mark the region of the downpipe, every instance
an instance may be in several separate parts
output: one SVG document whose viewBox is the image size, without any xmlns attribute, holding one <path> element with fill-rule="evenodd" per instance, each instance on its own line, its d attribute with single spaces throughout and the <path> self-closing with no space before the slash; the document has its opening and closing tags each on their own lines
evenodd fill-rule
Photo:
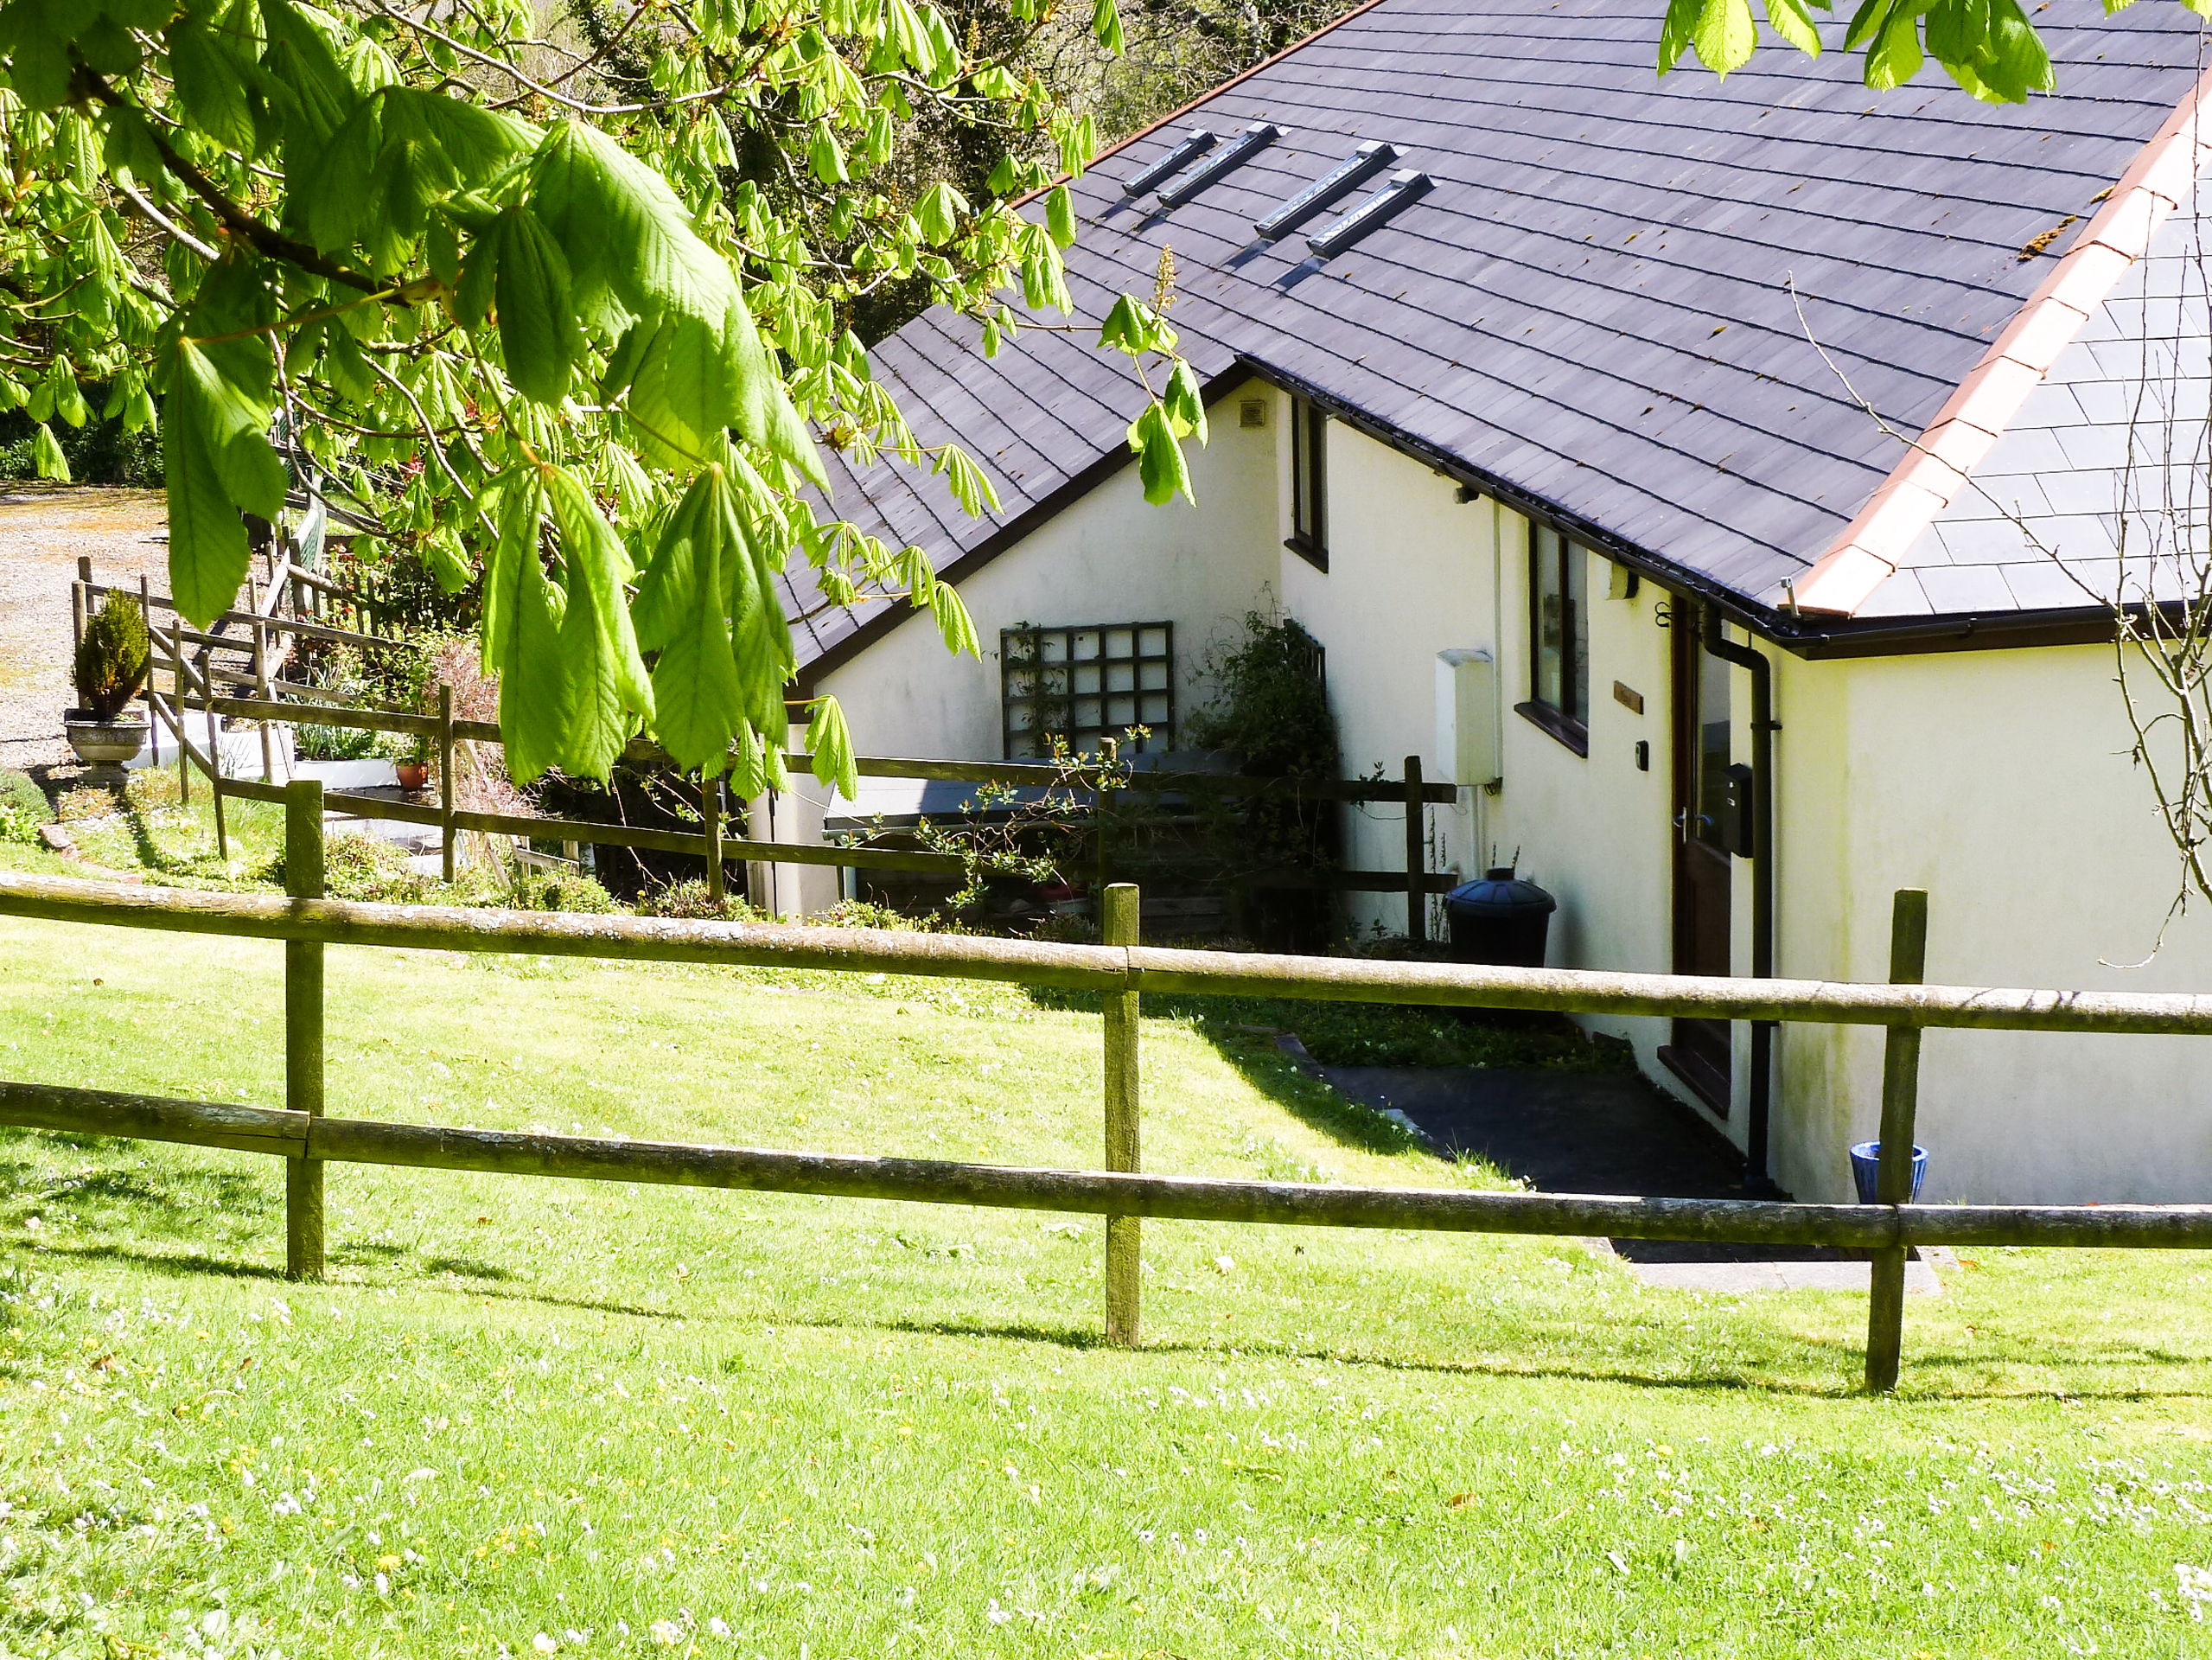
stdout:
<svg viewBox="0 0 2212 1660">
<path fill-rule="evenodd" d="M 1722 614 L 1718 607 L 1706 607 L 1700 632 L 1706 653 L 1748 671 L 1751 678 L 1753 813 L 1752 978 L 1769 979 L 1775 973 L 1773 749 L 1772 664 L 1762 652 L 1726 640 Z M 1779 1192 L 1770 1176 L 1770 1132 L 1775 1022 L 1755 1020 L 1751 1025 L 1751 1050 L 1746 1145 L 1747 1192 L 1760 1195 Z"/>
</svg>

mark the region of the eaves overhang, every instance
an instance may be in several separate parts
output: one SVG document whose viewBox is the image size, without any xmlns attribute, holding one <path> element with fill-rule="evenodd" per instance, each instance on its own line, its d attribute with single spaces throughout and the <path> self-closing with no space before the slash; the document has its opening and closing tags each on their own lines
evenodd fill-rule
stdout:
<svg viewBox="0 0 2212 1660">
<path fill-rule="evenodd" d="M 1792 649 L 1793 621 L 1708 577 L 1622 537 L 1598 524 L 1541 497 L 1348 401 L 1253 353 L 1239 356 L 1253 374 L 1321 407 L 1343 424 L 1534 520 L 1553 527 L 1576 540 L 1673 592 L 1719 609 L 1728 619 Z"/>
<path fill-rule="evenodd" d="M 1803 660 L 1820 661 L 2112 642 L 2117 630 L 2114 612 L 2106 606 L 1861 621 L 1773 609 L 1495 475 L 1252 352 L 1237 354 L 1202 387 L 1208 407 L 1255 380 L 1307 399 L 1352 429 L 1533 520 L 1550 526 L 1595 552 Z M 957 586 L 1136 460 L 1127 447 L 1116 444 L 945 565 L 939 575 Z M 811 696 L 823 679 L 916 614 L 904 608 L 886 608 L 801 667 L 798 689 Z"/>
<path fill-rule="evenodd" d="M 1810 661 L 2110 642 L 2117 631 L 2114 613 L 2109 607 L 2088 606 L 2036 612 L 2011 611 L 1863 621 L 1775 610 L 1478 467 L 1252 353 L 1238 360 L 1256 377 L 1309 400 L 1355 431 L 1533 520 L 1550 527 L 1675 594 L 1718 610 L 1725 619 L 1800 658 Z M 1224 378 L 1240 383 L 1247 376 L 1232 374 Z"/>
</svg>

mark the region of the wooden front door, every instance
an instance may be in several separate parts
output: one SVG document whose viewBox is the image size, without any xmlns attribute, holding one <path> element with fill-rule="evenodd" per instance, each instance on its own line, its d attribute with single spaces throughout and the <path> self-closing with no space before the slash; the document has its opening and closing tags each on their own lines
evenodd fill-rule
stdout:
<svg viewBox="0 0 2212 1660">
<path fill-rule="evenodd" d="M 1692 608 L 1677 603 L 1673 629 L 1672 724 L 1673 727 L 1673 969 L 1677 974 L 1718 976 L 1730 974 L 1731 857 L 1722 844 L 1723 805 L 1730 754 L 1729 678 L 1726 666 L 1705 654 Z M 1661 1055 L 1666 1063 L 1721 1116 L 1728 1114 L 1731 1062 L 1731 1026 L 1726 1021 L 1683 1018 L 1673 1022 L 1673 1044 Z"/>
</svg>

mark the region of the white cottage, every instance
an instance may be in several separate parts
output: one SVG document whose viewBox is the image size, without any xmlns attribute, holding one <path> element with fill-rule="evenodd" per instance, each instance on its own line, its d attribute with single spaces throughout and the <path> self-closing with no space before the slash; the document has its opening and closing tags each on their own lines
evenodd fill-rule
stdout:
<svg viewBox="0 0 2212 1660">
<path fill-rule="evenodd" d="M 2111 598 L 2163 583 L 2144 554 L 2164 533 L 2200 548 L 2208 335 L 2195 188 L 2212 136 L 2199 128 L 2199 25 L 2172 5 L 2085 22 L 2047 22 L 2062 90 L 2023 108 L 1990 108 L 1937 81 L 1877 97 L 1845 61 L 1654 80 L 1661 0 L 1380 0 L 1102 158 L 1075 188 L 1083 226 L 1068 273 L 1081 316 L 1151 286 L 1162 250 L 1174 248 L 1182 346 L 1208 386 L 1213 440 L 1193 457 L 1196 507 L 1147 508 L 1123 435 L 1143 396 L 1123 359 L 1039 331 L 985 359 L 971 321 L 933 312 L 882 344 L 874 361 L 927 441 L 956 434 L 991 474 L 1004 511 L 969 520 L 934 482 L 884 468 L 839 478 L 838 508 L 896 543 L 920 543 L 958 585 L 987 646 L 984 661 L 948 659 L 930 623 L 892 605 L 804 621 L 805 685 L 840 697 L 869 752 L 994 759 L 1008 752 L 1003 632 L 1056 629 L 1132 692 L 1086 718 L 1166 727 L 1203 697 L 1205 650 L 1254 608 L 1280 607 L 1325 646 L 1327 686 L 1353 768 L 1418 753 L 1459 795 L 1432 815 L 1432 868 L 1470 874 L 1505 854 L 1559 895 L 1555 966 L 1881 980 L 1893 889 L 1929 889 L 1931 980 L 2066 987 L 2212 989 L 2212 918 L 2164 923 L 2181 881 L 2116 686 Z M 2151 1201 L 2212 1197 L 2212 1050 L 2199 1040 L 1935 1032 L 1927 1039 L 1922 1100 L 1931 1199 Z M 1879 1033 L 1791 1025 L 1764 1045 L 1746 1025 L 1607 1018 L 1645 1069 L 1807 1198 L 1849 1196 L 1845 1144 L 1875 1132 Z M 1389 866 L 1404 827 L 1378 813 L 1349 826 L 1355 862 Z M 787 909 L 826 903 L 826 875 L 784 867 L 776 891 Z M 821 802 L 785 798 L 775 834 L 819 827 Z M 2194 480 L 2179 512 L 2154 511 L 2152 478 Z M 1372 919 L 1402 929 L 1404 900 L 1371 896 Z"/>
</svg>

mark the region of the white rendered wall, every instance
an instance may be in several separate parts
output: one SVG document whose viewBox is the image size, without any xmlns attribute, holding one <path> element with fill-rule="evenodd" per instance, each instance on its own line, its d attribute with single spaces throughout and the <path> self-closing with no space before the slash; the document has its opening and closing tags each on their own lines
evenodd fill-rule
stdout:
<svg viewBox="0 0 2212 1660">
<path fill-rule="evenodd" d="M 1501 782 L 1495 792 L 1462 788 L 1457 808 L 1431 809 L 1430 867 L 1467 877 L 1510 859 L 1559 899 L 1548 948 L 1552 966 L 1665 971 L 1672 967 L 1667 637 L 1654 618 L 1663 591 L 1646 583 L 1635 598 L 1608 599 L 1611 565 L 1590 554 L 1590 754 L 1581 757 L 1511 708 L 1529 697 L 1527 520 L 1488 500 L 1459 503 L 1455 483 L 1342 424 L 1330 423 L 1328 463 L 1330 569 L 1324 573 L 1288 550 L 1281 556 L 1283 606 L 1325 646 L 1329 686 L 1348 776 L 1380 767 L 1399 776 L 1406 755 L 1419 753 L 1429 776 L 1450 779 L 1452 761 L 1438 742 L 1433 693 L 1436 654 L 1453 648 L 1489 650 L 1499 668 Z M 1347 820 L 1347 862 L 1359 868 L 1403 869 L 1404 823 L 1396 807 L 1354 811 Z M 1355 929 L 1404 930 L 1405 902 L 1394 895 L 1354 895 L 1348 906 Z M 1661 1020 L 1603 1019 L 1590 1026 L 1634 1041 L 1645 1070 L 1661 1076 L 1653 1053 L 1667 1037 Z M 1613 698 L 1616 680 L 1644 696 L 1641 716 Z M 1288 456 L 1281 460 L 1280 511 L 1288 527 Z M 1637 740 L 1650 742 L 1650 770 L 1635 768 Z M 1431 937 L 1444 931 L 1440 904 L 1431 909 Z"/>
<path fill-rule="evenodd" d="M 1439 753 L 1435 693 L 1436 656 L 1447 648 L 1495 649 L 1492 507 L 1455 501 L 1456 483 L 1335 420 L 1327 424 L 1328 572 L 1285 547 L 1279 550 L 1281 607 L 1323 645 L 1329 703 L 1338 725 L 1343 776 L 1401 775 L 1405 757 L 1419 753 L 1429 778 L 1450 781 L 1450 758 Z M 1403 871 L 1406 827 L 1400 806 L 1379 804 L 1346 808 L 1344 859 L 1349 868 Z M 1430 869 L 1470 870 L 1481 793 L 1462 789 L 1458 808 L 1431 809 Z M 1404 933 L 1406 921 L 1403 895 L 1349 895 L 1348 915 L 1355 929 Z M 1291 525 L 1288 431 L 1278 451 L 1277 546 Z"/>
<path fill-rule="evenodd" d="M 1549 955 L 1552 966 L 1637 972 L 1672 971 L 1673 885 L 1669 635 L 1658 622 L 1667 591 L 1642 582 L 1634 597 L 1610 598 L 1610 563 L 1585 551 L 1589 620 L 1589 755 L 1581 757 L 1541 727 L 1508 707 L 1499 818 L 1493 840 L 1501 864 L 1519 852 L 1520 870 L 1559 897 Z M 1507 626 L 1503 659 L 1506 703 L 1525 702 L 1531 693 L 1527 521 L 1501 508 L 1512 530 L 1503 540 Z M 1583 1025 L 1631 1041 L 1645 1075 L 1687 1098 L 1656 1059 L 1656 1049 L 1669 1041 L 1670 1022 L 1652 1018 L 1592 1017 Z M 1616 681 L 1643 699 L 1641 715 L 1615 698 Z M 1637 769 L 1635 745 L 1649 743 L 1649 769 Z"/>
<path fill-rule="evenodd" d="M 2212 990 L 2212 925 L 2201 913 L 2176 922 L 2146 967 L 2119 967 L 2150 956 L 2178 886 L 2178 865 L 2155 813 L 2148 782 L 2126 757 L 2131 743 L 2108 647 L 2083 646 L 1807 663 L 1783 657 L 1777 708 L 1790 761 L 1782 774 L 1779 970 L 1783 975 L 1886 978 L 1890 893 L 1900 886 L 1929 891 L 1929 980 L 2056 989 Z M 2212 1043 L 2203 1039 L 1930 1031 L 1924 1038 L 1918 1139 L 1931 1150 L 1926 1198 L 1964 1201 L 2212 1200 Z M 1877 1133 L 1882 1038 L 1877 1031 L 1785 1026 L 1775 1133 L 1778 1180 L 1803 1197 L 1849 1197 L 1845 1145 Z"/>
<path fill-rule="evenodd" d="M 1176 703 L 1179 720 L 1208 699 L 1206 664 L 1216 648 L 1239 637 L 1246 612 L 1268 606 L 1278 548 L 1274 447 L 1282 432 L 1280 395 L 1254 385 L 1217 401 L 1209 411 L 1209 444 L 1186 446 L 1196 502 L 1156 508 L 1145 501 L 1136 467 L 1128 465 L 958 585 L 983 646 L 984 657 L 951 657 L 931 619 L 916 614 L 821 679 L 817 689 L 839 698 L 861 754 L 967 760 L 1002 759 L 999 636 L 1003 628 L 1164 621 L 1172 622 Z M 772 883 L 780 914 L 818 913 L 838 899 L 836 872 L 827 867 L 776 866 Z M 777 839 L 818 840 L 829 792 L 807 778 L 775 804 Z M 1240 427 L 1239 405 L 1255 397 L 1264 403 L 1265 425 L 1257 430 Z M 766 804 L 755 807 L 754 834 L 766 834 Z"/>
<path fill-rule="evenodd" d="M 1661 588 L 1614 599 L 1607 562 L 1590 557 L 1590 747 L 1583 757 L 1511 709 L 1529 693 L 1526 520 L 1488 501 L 1460 504 L 1452 482 L 1338 422 L 1329 425 L 1330 571 L 1323 574 L 1281 547 L 1290 514 L 1286 399 L 1259 386 L 1217 404 L 1214 442 L 1195 457 L 1199 507 L 1151 509 L 1125 470 L 961 584 L 991 659 L 950 660 L 926 618 L 907 622 L 823 680 L 845 703 L 864 750 L 977 758 L 1000 753 L 997 634 L 1003 626 L 1168 619 L 1176 622 L 1179 712 L 1202 702 L 1207 646 L 1236 637 L 1245 611 L 1277 602 L 1323 643 L 1348 774 L 1420 755 L 1431 777 L 1451 776 L 1436 723 L 1435 657 L 1450 648 L 1488 649 L 1499 665 L 1501 787 L 1431 811 L 1430 867 L 1464 875 L 1510 858 L 1559 898 L 1549 956 L 1553 966 L 1664 972 L 1672 967 L 1671 670 Z M 2177 867 L 2129 749 L 2109 648 L 2087 646 L 1809 663 L 1763 645 L 1776 669 L 1777 972 L 1788 977 L 1879 980 L 1886 974 L 1890 893 L 1911 884 L 1931 891 L 1929 976 L 1941 981 L 2072 988 L 2212 990 L 2212 925 L 2201 914 L 2177 923 L 2149 967 L 2120 968 L 2149 954 L 2177 887 Z M 1920 1139 L 1933 1151 L 1928 1197 L 1939 1200 L 2212 1199 L 2212 1041 L 1937 1031 L 1926 1038 Z M 1848 1197 L 1847 1143 L 1876 1133 L 1882 1046 L 1879 1032 L 1791 1025 L 1780 1032 L 1773 1127 L 1775 1178 L 1803 1198 Z M 1398 869 L 1405 840 L 1396 808 L 1350 817 L 1347 857 L 1368 868 Z M 776 872 L 781 908 L 819 910 L 836 897 L 830 872 L 784 865 Z M 1668 1022 L 1597 1018 L 1588 1024 L 1631 1040 L 1645 1075 L 1675 1088 L 1654 1056 Z M 812 782 L 775 804 L 778 838 L 819 833 Z M 1749 758 L 1750 676 L 1707 657 L 1705 672 L 1730 674 L 1737 759 Z M 1750 969 L 1750 865 L 1736 861 L 1735 968 Z M 1355 896 L 1354 923 L 1403 929 L 1402 898 Z M 1749 1029 L 1738 1025 L 1736 1098 L 1724 1128 L 1743 1140 Z M 1269 406 L 1263 431 L 1239 428 L 1235 405 L 1256 394 Z M 1614 698 L 1616 680 L 1643 697 L 1640 715 Z M 1650 769 L 1635 766 L 1637 741 L 1650 744 Z"/>
</svg>

